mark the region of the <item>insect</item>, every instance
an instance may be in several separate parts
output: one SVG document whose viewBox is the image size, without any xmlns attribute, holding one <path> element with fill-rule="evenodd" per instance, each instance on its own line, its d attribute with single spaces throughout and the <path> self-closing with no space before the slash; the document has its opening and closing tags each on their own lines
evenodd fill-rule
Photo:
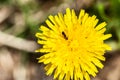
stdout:
<svg viewBox="0 0 120 80">
<path fill-rule="evenodd" d="M 64 32 L 63 30 L 62 33 L 62 34 L 67 41 L 68 39 L 68 38 Z"/>
</svg>

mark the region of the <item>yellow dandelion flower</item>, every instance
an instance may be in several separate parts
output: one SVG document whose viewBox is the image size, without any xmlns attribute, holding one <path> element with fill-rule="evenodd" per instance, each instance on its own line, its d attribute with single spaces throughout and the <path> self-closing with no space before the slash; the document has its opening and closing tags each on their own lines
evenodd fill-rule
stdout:
<svg viewBox="0 0 120 80">
<path fill-rule="evenodd" d="M 38 52 L 45 53 L 44 55 L 39 58 L 38 58 L 40 63 L 42 62 L 46 65 L 45 70 L 47 71 L 46 74 L 49 75 L 53 74 L 54 75 L 54 79 L 61 80 L 90 80 L 90 77 L 88 76 L 92 75 L 94 77 L 95 77 L 97 72 L 98 72 L 97 67 L 99 68 L 103 68 L 103 64 L 100 62 L 105 60 L 104 54 L 106 50 L 111 50 L 111 47 L 103 42 L 105 40 L 111 37 L 111 34 L 104 34 L 104 33 L 106 30 L 105 25 L 106 27 L 106 23 L 104 22 L 103 22 L 98 25 L 97 26 L 98 20 L 95 15 L 91 16 L 83 10 L 80 11 L 79 17 L 77 17 L 74 10 L 72 9 L 71 11 L 68 7 L 66 10 L 66 12 L 64 15 L 61 13 L 57 13 L 59 14 L 54 16 L 50 15 L 49 17 L 50 18 L 46 20 L 47 27 L 42 25 L 41 27 L 40 25 L 40 31 L 41 29 L 42 33 L 36 33 L 36 37 L 38 38 L 38 44 L 42 44 L 44 46 L 40 49 L 36 50 Z"/>
</svg>

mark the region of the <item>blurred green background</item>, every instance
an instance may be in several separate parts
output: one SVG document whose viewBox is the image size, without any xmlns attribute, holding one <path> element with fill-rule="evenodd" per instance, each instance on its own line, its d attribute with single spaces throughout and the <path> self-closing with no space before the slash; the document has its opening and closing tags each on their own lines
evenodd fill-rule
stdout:
<svg viewBox="0 0 120 80">
<path fill-rule="evenodd" d="M 37 61 L 36 57 L 37 58 L 41 56 L 39 53 L 35 53 L 34 51 L 39 48 L 42 47 L 36 43 L 37 41 L 36 36 L 35 38 L 35 33 L 39 31 L 38 29 L 41 24 L 45 24 L 45 18 L 46 20 L 49 14 L 54 15 L 58 13 L 59 12 L 63 12 L 64 14 L 67 7 L 75 9 L 76 13 L 78 14 L 80 10 L 81 9 L 85 9 L 88 14 L 92 15 L 96 15 L 99 20 L 99 23 L 104 21 L 107 22 L 107 29 L 106 33 L 111 33 L 113 37 L 105 41 L 110 45 L 111 45 L 113 50 L 111 52 L 107 52 L 106 56 L 107 60 L 104 64 L 105 64 L 105 68 L 101 71 L 100 72 L 96 78 L 90 78 L 93 80 L 120 80 L 120 61 L 120 32 L 120 0 L 0 0 L 0 80 L 53 80 L 51 76 L 46 76 L 44 71 L 43 68 L 44 64 L 38 64 Z M 112 69 L 114 68 L 112 67 L 118 67 L 116 68 Z"/>
</svg>

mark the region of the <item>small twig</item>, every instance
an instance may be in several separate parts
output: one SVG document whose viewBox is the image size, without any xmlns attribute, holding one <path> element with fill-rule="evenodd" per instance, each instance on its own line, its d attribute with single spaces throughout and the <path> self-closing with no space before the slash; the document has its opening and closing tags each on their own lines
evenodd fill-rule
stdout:
<svg viewBox="0 0 120 80">
<path fill-rule="evenodd" d="M 0 9 L 0 23 L 2 23 L 5 19 L 9 17 L 12 12 L 12 9 L 7 7 L 4 7 Z"/>
<path fill-rule="evenodd" d="M 25 25 L 25 20 L 22 14 L 20 14 L 16 13 L 13 18 L 14 24 L 12 27 L 6 30 L 4 30 L 4 32 L 10 34 L 14 35 L 18 35 L 26 30 L 27 27 Z"/>
<path fill-rule="evenodd" d="M 16 37 L 5 33 L 0 31 L 0 42 L 3 46 L 4 45 L 15 48 L 21 50 L 27 51 L 30 52 L 34 52 L 37 48 L 38 50 L 38 46 L 36 42 L 34 41 L 27 40 Z"/>
</svg>

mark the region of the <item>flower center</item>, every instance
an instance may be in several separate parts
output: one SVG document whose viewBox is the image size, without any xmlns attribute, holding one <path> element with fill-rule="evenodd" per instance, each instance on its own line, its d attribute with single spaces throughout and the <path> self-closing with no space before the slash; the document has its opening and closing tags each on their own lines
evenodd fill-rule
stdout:
<svg viewBox="0 0 120 80">
<path fill-rule="evenodd" d="M 86 38 L 88 37 L 82 38 L 84 37 L 80 37 L 78 38 L 77 36 L 77 40 L 75 36 L 74 36 L 70 38 L 66 35 L 64 31 L 62 33 L 63 37 L 65 40 L 65 44 L 68 49 L 68 51 L 76 52 L 79 51 L 84 51 L 82 50 L 86 49 Z"/>
<path fill-rule="evenodd" d="M 70 52 L 71 51 L 77 51 L 79 48 L 79 42 L 76 40 L 68 40 L 67 42 L 67 46 Z"/>
</svg>

